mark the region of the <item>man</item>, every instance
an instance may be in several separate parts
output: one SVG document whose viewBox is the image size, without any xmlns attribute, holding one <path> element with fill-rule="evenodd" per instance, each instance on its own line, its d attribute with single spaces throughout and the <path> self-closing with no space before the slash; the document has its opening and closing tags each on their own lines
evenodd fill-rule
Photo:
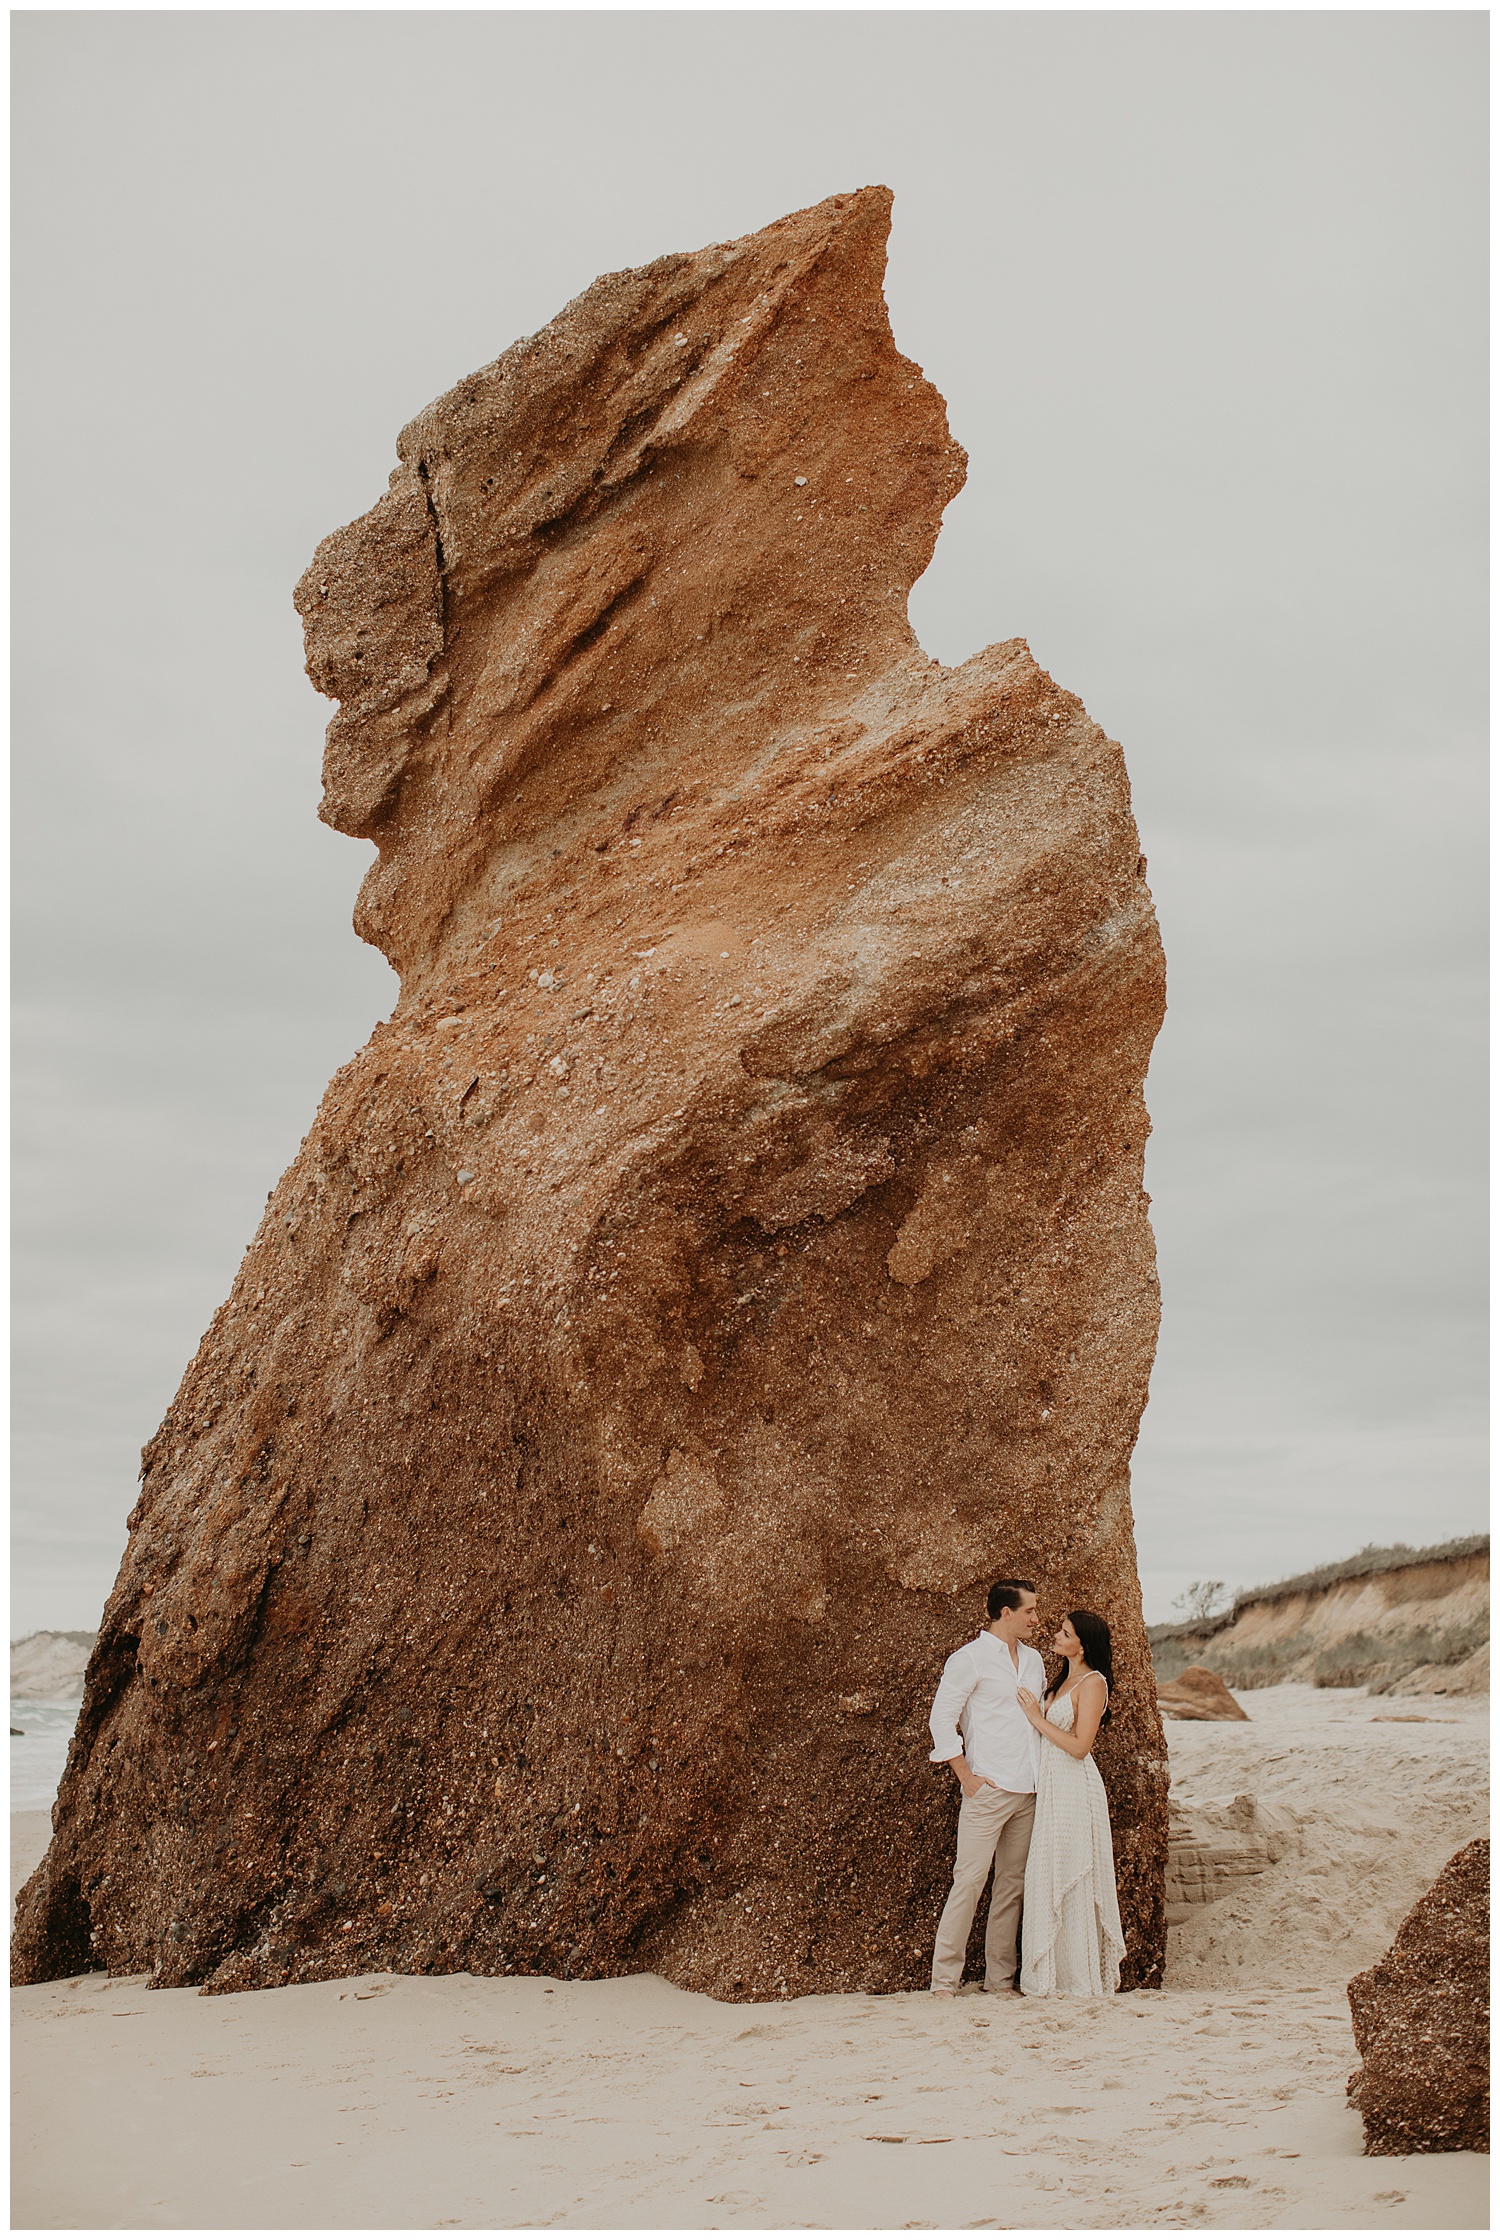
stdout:
<svg viewBox="0 0 1500 2240">
<path fill-rule="evenodd" d="M 992 1867 L 994 1875 L 986 1937 L 986 1992 L 1016 1994 L 1017 1942 L 1025 1872 L 1035 1810 L 1037 1741 L 1016 1697 L 1022 1686 L 1040 1700 L 1046 1688 L 1045 1669 L 1039 1652 L 1026 1645 L 1037 1623 L 1034 1583 L 1007 1578 L 989 1589 L 987 1627 L 947 1660 L 930 1715 L 931 1763 L 948 1763 L 962 1788 L 953 1883 L 937 1930 L 932 1966 L 932 1993 L 943 1998 L 957 1994 L 976 1906 Z"/>
</svg>

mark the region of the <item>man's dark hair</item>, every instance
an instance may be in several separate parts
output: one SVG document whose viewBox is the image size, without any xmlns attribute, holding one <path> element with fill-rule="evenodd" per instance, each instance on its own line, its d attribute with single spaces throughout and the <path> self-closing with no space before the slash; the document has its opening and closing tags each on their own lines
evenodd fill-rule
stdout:
<svg viewBox="0 0 1500 2240">
<path fill-rule="evenodd" d="M 1036 1593 L 1035 1583 L 1024 1579 L 1012 1578 L 999 1581 L 992 1585 L 988 1593 L 987 1604 L 988 1618 L 993 1621 L 1006 1611 L 1013 1611 L 1020 1608 L 1022 1593 Z"/>
</svg>

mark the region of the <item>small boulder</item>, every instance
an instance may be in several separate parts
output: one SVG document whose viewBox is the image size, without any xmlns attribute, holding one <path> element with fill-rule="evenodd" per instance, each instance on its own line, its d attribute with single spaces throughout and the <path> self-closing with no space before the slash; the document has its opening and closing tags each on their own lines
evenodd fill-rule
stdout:
<svg viewBox="0 0 1500 2240">
<path fill-rule="evenodd" d="M 1218 1674 L 1202 1666 L 1189 1666 L 1173 1681 L 1157 1690 L 1158 1708 L 1164 1717 L 1198 1720 L 1247 1720 L 1248 1716 Z"/>
<path fill-rule="evenodd" d="M 1459 1851 L 1402 1923 L 1391 1949 L 1373 1967 L 1353 1978 L 1348 1987 L 1355 2039 L 1363 2064 L 1349 2079 L 1348 2097 L 1363 2119 L 1367 2156 L 1488 2150 L 1489 1840 L 1479 1838 Z"/>
</svg>

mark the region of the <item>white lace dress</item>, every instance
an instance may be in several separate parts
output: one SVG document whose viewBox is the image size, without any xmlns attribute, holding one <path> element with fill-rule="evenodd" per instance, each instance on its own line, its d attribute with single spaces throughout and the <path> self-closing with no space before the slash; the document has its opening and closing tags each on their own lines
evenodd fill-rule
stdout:
<svg viewBox="0 0 1500 2240">
<path fill-rule="evenodd" d="M 1080 1759 L 1039 1739 L 1038 1785 L 1033 1832 L 1026 1865 L 1019 1987 L 1027 1996 L 1107 1996 L 1116 1992 L 1124 1945 L 1115 1879 L 1109 1815 L 1104 1785 L 1091 1756 Z M 1045 1713 L 1049 1722 L 1070 1733 L 1074 1723 L 1073 1696 L 1055 1698 Z"/>
</svg>

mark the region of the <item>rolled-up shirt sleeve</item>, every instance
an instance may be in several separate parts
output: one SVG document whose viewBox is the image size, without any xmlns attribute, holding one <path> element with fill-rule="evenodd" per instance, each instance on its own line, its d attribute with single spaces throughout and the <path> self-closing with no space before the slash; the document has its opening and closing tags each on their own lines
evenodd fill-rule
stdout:
<svg viewBox="0 0 1500 2240">
<path fill-rule="evenodd" d="M 954 1652 L 946 1662 L 932 1706 L 929 1722 L 934 1747 L 930 1754 L 930 1763 L 945 1763 L 964 1752 L 964 1743 L 958 1728 L 958 1720 L 975 1685 L 977 1676 L 972 1652 L 966 1647 Z"/>
</svg>

